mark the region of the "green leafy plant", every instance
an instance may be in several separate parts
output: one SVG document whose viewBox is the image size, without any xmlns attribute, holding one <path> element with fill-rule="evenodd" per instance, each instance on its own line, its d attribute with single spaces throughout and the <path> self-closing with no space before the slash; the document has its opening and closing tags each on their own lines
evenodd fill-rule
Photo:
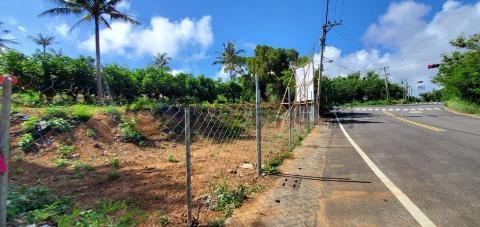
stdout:
<svg viewBox="0 0 480 227">
<path fill-rule="evenodd" d="M 212 210 L 217 211 L 222 211 L 225 218 L 231 217 L 234 208 L 238 208 L 246 198 L 251 191 L 248 187 L 244 186 L 245 185 L 238 184 L 231 188 L 228 185 L 225 180 L 221 180 L 215 187 L 213 191 L 213 195 L 217 201 L 212 205 Z"/>
<path fill-rule="evenodd" d="M 120 128 L 120 134 L 121 138 L 123 141 L 138 144 L 144 140 L 144 136 L 135 128 L 136 124 L 136 122 L 134 119 L 130 120 L 127 118 L 123 118 L 122 121 L 119 126 Z"/>
<path fill-rule="evenodd" d="M 68 115 L 64 108 L 62 108 L 53 106 L 51 107 L 47 107 L 45 110 L 46 117 L 50 119 L 51 118 L 68 118 Z"/>
<path fill-rule="evenodd" d="M 117 169 L 120 167 L 120 161 L 119 159 L 115 157 L 116 158 L 112 158 L 109 162 L 109 164 L 112 168 Z"/>
<path fill-rule="evenodd" d="M 65 159 L 71 158 L 72 155 L 75 150 L 75 147 L 72 145 L 68 145 L 60 144 L 57 150 L 57 156 L 60 158 L 67 158 Z"/>
<path fill-rule="evenodd" d="M 78 119 L 82 121 L 88 121 L 93 115 L 92 111 L 89 110 L 87 106 L 83 105 L 74 105 L 72 108 L 72 116 L 73 118 Z"/>
<path fill-rule="evenodd" d="M 265 166 L 262 170 L 263 173 L 270 174 L 270 175 L 277 174 L 278 172 L 278 168 L 285 159 L 291 157 L 292 153 L 290 152 L 284 152 L 282 153 L 281 153 L 272 158 L 273 159 L 268 160 Z"/>
<path fill-rule="evenodd" d="M 91 128 L 88 128 L 86 132 L 87 136 L 88 137 L 93 139 L 97 138 L 97 135 L 95 130 Z"/>
<path fill-rule="evenodd" d="M 158 221 L 159 219 L 159 224 L 162 226 L 167 226 L 169 223 L 169 219 L 167 215 L 163 214 L 162 215 L 161 214 L 159 218 Z"/>
<path fill-rule="evenodd" d="M 167 156 L 167 160 L 172 163 L 176 163 L 179 161 L 177 160 L 176 160 L 172 154 L 168 154 Z"/>
<path fill-rule="evenodd" d="M 17 174 L 21 174 L 20 175 L 25 173 L 27 171 L 23 168 L 19 167 L 15 169 L 15 173 Z"/>
<path fill-rule="evenodd" d="M 36 128 L 38 125 L 40 121 L 37 117 L 29 117 L 27 120 L 22 123 L 22 126 L 25 131 L 30 131 Z"/>
<path fill-rule="evenodd" d="M 34 139 L 32 135 L 33 134 L 28 133 L 26 134 L 24 134 L 21 138 L 18 144 L 22 151 L 28 152 L 33 150 L 35 146 L 34 143 Z"/>
<path fill-rule="evenodd" d="M 67 167 L 70 163 L 71 162 L 67 159 L 63 158 L 56 158 L 53 160 L 54 166 L 58 168 L 62 168 Z"/>
<path fill-rule="evenodd" d="M 87 163 L 82 162 L 78 160 L 76 161 L 74 161 L 72 165 L 74 171 L 93 171 L 93 167 Z"/>
<path fill-rule="evenodd" d="M 107 176 L 109 181 L 114 181 L 120 178 L 120 174 L 119 172 L 115 170 L 116 171 L 113 171 L 109 173 L 108 174 Z"/>
<path fill-rule="evenodd" d="M 7 201 L 8 204 L 7 209 L 7 214 L 9 219 L 13 218 L 20 214 L 22 214 L 39 209 L 41 209 L 55 202 L 57 198 L 54 195 L 52 190 L 46 188 L 38 187 L 29 187 L 16 185 L 9 186 Z"/>
<path fill-rule="evenodd" d="M 71 122 L 62 118 L 53 118 L 49 120 L 48 119 L 48 124 L 51 128 L 55 130 L 55 131 L 62 132 L 62 133 L 71 131 L 74 127 Z"/>
</svg>

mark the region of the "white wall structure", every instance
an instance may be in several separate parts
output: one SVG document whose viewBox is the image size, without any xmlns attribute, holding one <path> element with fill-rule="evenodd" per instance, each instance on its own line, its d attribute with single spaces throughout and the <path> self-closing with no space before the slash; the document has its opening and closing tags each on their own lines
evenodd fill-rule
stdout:
<svg viewBox="0 0 480 227">
<path fill-rule="evenodd" d="M 313 64 L 314 63 L 310 62 L 299 68 L 295 69 L 295 77 L 296 87 L 295 98 L 295 102 L 303 103 L 308 101 L 310 103 L 314 101 L 314 83 L 313 79 L 314 75 L 314 69 Z"/>
</svg>

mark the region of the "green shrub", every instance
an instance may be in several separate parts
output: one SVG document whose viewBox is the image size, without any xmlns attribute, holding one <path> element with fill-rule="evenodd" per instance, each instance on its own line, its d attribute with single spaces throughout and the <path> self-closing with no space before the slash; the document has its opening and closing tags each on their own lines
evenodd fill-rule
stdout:
<svg viewBox="0 0 480 227">
<path fill-rule="evenodd" d="M 151 100 L 145 97 L 140 97 L 134 102 L 128 106 L 128 110 L 134 111 L 145 110 L 155 110 L 158 106 L 158 104 L 156 100 Z"/>
<path fill-rule="evenodd" d="M 28 133 L 23 135 L 18 144 L 21 149 L 22 150 L 26 152 L 31 151 L 33 150 L 35 146 L 34 145 L 34 140 L 32 134 Z"/>
<path fill-rule="evenodd" d="M 75 146 L 60 144 L 57 150 L 57 156 L 60 158 L 67 158 L 65 159 L 71 158 L 72 155 L 75 150 Z"/>
<path fill-rule="evenodd" d="M 74 161 L 72 165 L 73 166 L 73 170 L 76 171 L 93 171 L 93 167 L 90 165 L 86 163 L 82 162 L 78 160 L 76 161 Z"/>
<path fill-rule="evenodd" d="M 19 167 L 15 169 L 15 173 L 17 174 L 21 174 L 20 175 L 25 173 L 27 171 L 23 168 Z"/>
<path fill-rule="evenodd" d="M 125 117 L 119 125 L 120 129 L 120 134 L 121 138 L 123 141 L 132 143 L 139 144 L 143 141 L 144 137 L 143 136 L 140 132 L 135 129 L 136 124 L 135 120 L 130 120 L 126 118 Z"/>
<path fill-rule="evenodd" d="M 159 224 L 163 227 L 168 225 L 169 224 L 169 220 L 168 216 L 167 216 L 163 214 L 161 216 L 160 214 L 159 220 Z"/>
<path fill-rule="evenodd" d="M 58 132 L 62 132 L 62 133 L 71 131 L 74 127 L 74 125 L 69 121 L 62 118 L 53 118 L 47 121 L 48 125 L 53 129 Z"/>
<path fill-rule="evenodd" d="M 112 158 L 109 162 L 109 164 L 112 168 L 117 169 L 120 167 L 120 162 L 118 158 Z"/>
<path fill-rule="evenodd" d="M 13 185 L 9 187 L 7 199 L 7 214 L 9 219 L 12 219 L 18 215 L 21 214 L 43 208 L 55 202 L 56 198 L 52 190 L 46 188 L 36 187 L 29 187 L 23 186 Z"/>
<path fill-rule="evenodd" d="M 119 172 L 115 170 L 115 171 L 110 172 L 107 176 L 109 181 L 114 181 L 120 178 L 120 176 Z"/>
<path fill-rule="evenodd" d="M 22 123 L 22 126 L 25 131 L 30 131 L 36 128 L 40 122 L 40 120 L 36 117 L 29 117 L 27 120 Z"/>
<path fill-rule="evenodd" d="M 221 180 L 219 184 L 217 184 L 213 192 L 214 197 L 216 202 L 212 206 L 212 210 L 217 211 L 222 211 L 225 218 L 231 217 L 233 213 L 233 209 L 241 206 L 242 202 L 246 199 L 247 195 L 253 192 L 249 188 L 243 185 L 239 184 L 230 189 L 225 180 Z"/>
<path fill-rule="evenodd" d="M 58 168 L 62 168 L 67 167 L 70 163 L 71 162 L 67 159 L 63 158 L 56 158 L 53 160 L 54 166 Z"/>
<path fill-rule="evenodd" d="M 83 105 L 74 105 L 72 108 L 72 116 L 73 118 L 78 119 L 82 121 L 88 121 L 93 115 L 92 111 L 89 110 L 87 106 Z"/>
<path fill-rule="evenodd" d="M 59 107 L 55 107 L 53 106 L 51 107 L 47 107 L 45 110 L 46 117 L 50 119 L 51 118 L 68 118 L 68 115 L 64 108 Z"/>
<path fill-rule="evenodd" d="M 53 203 L 48 205 L 43 208 L 34 210 L 29 213 L 28 216 L 29 221 L 36 223 L 56 218 L 61 215 L 70 212 L 72 205 L 73 204 L 71 200 L 67 198 L 62 198 L 64 199 L 59 199 L 57 200 Z"/>
<path fill-rule="evenodd" d="M 167 157 L 167 159 L 169 162 L 176 163 L 179 161 L 177 160 L 176 160 L 172 154 L 168 154 Z"/>
<path fill-rule="evenodd" d="M 88 128 L 86 132 L 87 133 L 87 137 L 94 139 L 97 137 L 96 131 L 94 129 Z"/>
<path fill-rule="evenodd" d="M 120 121 L 121 117 L 121 113 L 118 109 L 117 107 L 112 106 L 108 106 L 105 110 L 105 112 L 112 120 L 118 122 L 116 121 Z"/>
<path fill-rule="evenodd" d="M 29 107 L 37 107 L 41 105 L 40 94 L 41 93 L 33 91 L 29 90 L 26 90 L 28 91 L 24 91 L 17 93 L 16 91 L 12 96 L 12 102 L 18 104 L 22 106 Z"/>
</svg>

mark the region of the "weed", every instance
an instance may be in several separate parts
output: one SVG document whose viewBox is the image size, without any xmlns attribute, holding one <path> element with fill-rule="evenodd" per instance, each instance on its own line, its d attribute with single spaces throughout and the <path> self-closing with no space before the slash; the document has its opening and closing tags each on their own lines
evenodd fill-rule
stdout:
<svg viewBox="0 0 480 227">
<path fill-rule="evenodd" d="M 74 161 L 72 165 L 73 166 L 73 170 L 76 171 L 93 171 L 93 167 L 87 163 L 82 162 L 78 160 L 76 161 Z"/>
<path fill-rule="evenodd" d="M 67 213 L 71 210 L 72 204 L 71 200 L 67 198 L 62 198 L 64 199 L 59 199 L 57 200 L 51 204 L 45 206 L 41 209 L 38 209 L 34 210 L 28 214 L 28 219 L 32 222 L 40 222 L 54 218 L 65 213 Z"/>
<path fill-rule="evenodd" d="M 15 173 L 17 174 L 21 174 L 20 175 L 25 173 L 27 171 L 23 168 L 19 167 L 15 169 Z"/>
<path fill-rule="evenodd" d="M 51 128 L 55 130 L 55 131 L 62 132 L 62 133 L 71 131 L 74 127 L 71 122 L 62 118 L 53 118 L 49 120 L 48 119 L 48 124 Z"/>
<path fill-rule="evenodd" d="M 291 156 L 291 152 L 284 152 L 282 153 L 281 153 L 272 158 L 273 159 L 268 160 L 265 166 L 262 170 L 262 172 L 270 175 L 277 174 L 278 172 L 278 167 L 284 160 L 285 159 L 290 157 Z"/>
<path fill-rule="evenodd" d="M 177 160 L 176 160 L 172 154 L 168 154 L 167 156 L 167 160 L 172 163 L 176 163 L 179 161 Z"/>
<path fill-rule="evenodd" d="M 19 162 L 22 161 L 22 155 L 18 153 L 14 155 L 12 156 L 14 157 L 12 157 L 15 162 Z"/>
<path fill-rule="evenodd" d="M 128 208 L 128 204 L 124 201 L 123 201 L 104 200 L 103 200 L 98 203 L 97 208 L 98 211 L 105 214 L 111 214 L 116 212 L 120 210 L 126 209 Z"/>
<path fill-rule="evenodd" d="M 136 121 L 132 119 L 133 120 L 130 120 L 126 118 L 125 117 L 119 125 L 120 129 L 120 135 L 123 141 L 138 144 L 142 141 L 143 141 L 144 137 L 140 132 L 135 129 L 136 123 Z"/>
<path fill-rule="evenodd" d="M 151 100 L 147 98 L 143 97 L 140 97 L 134 102 L 128 106 L 128 110 L 134 111 L 145 110 L 155 110 L 158 106 L 157 102 L 155 100 Z"/>
<path fill-rule="evenodd" d="M 64 108 L 57 107 L 51 106 L 53 107 L 47 107 L 45 110 L 46 117 L 50 119 L 51 118 L 68 118 L 68 115 Z"/>
<path fill-rule="evenodd" d="M 22 136 L 18 144 L 21 149 L 21 150 L 26 152 L 31 151 L 35 148 L 34 141 L 32 134 L 28 133 Z"/>
<path fill-rule="evenodd" d="M 213 204 L 212 209 L 215 211 L 223 211 L 225 217 L 230 217 L 233 213 L 233 208 L 238 208 L 249 193 L 249 191 L 247 187 L 239 184 L 234 187 L 230 189 L 226 182 L 227 181 L 222 180 L 216 187 L 213 192 L 213 196 L 217 199 L 215 204 Z"/>
<path fill-rule="evenodd" d="M 93 113 L 89 110 L 87 106 L 83 105 L 74 105 L 72 108 L 72 117 L 76 119 L 78 119 L 82 121 L 88 121 L 93 115 Z"/>
<path fill-rule="evenodd" d="M 14 185 L 11 186 L 9 186 L 7 201 L 8 204 L 7 209 L 7 214 L 10 220 L 11 219 L 17 216 L 17 215 L 43 208 L 55 202 L 56 198 L 51 190 L 46 188 L 36 187 L 29 187 Z"/>
<path fill-rule="evenodd" d="M 58 168 L 62 168 L 67 167 L 70 163 L 68 159 L 60 158 L 56 158 L 53 160 L 54 166 Z"/>
<path fill-rule="evenodd" d="M 115 157 L 116 158 L 112 158 L 109 162 L 109 164 L 112 168 L 117 169 L 120 167 L 120 163 L 119 159 Z"/>
<path fill-rule="evenodd" d="M 90 128 L 88 128 L 86 132 L 87 136 L 88 137 L 92 139 L 98 138 L 97 137 L 97 135 L 95 130 Z"/>
<path fill-rule="evenodd" d="M 75 150 L 75 147 L 70 145 L 68 145 L 60 144 L 57 150 L 57 154 L 59 158 L 63 158 L 66 159 L 71 158 L 72 155 Z"/>
<path fill-rule="evenodd" d="M 164 215 L 166 214 L 161 214 L 163 215 L 160 215 L 159 220 L 159 224 L 162 226 L 167 226 L 169 224 L 169 220 L 168 216 Z"/>
<path fill-rule="evenodd" d="M 120 178 L 120 176 L 119 172 L 115 170 L 116 171 L 113 171 L 109 173 L 108 174 L 107 176 L 109 181 L 114 181 Z"/>
<path fill-rule="evenodd" d="M 29 90 L 28 90 L 17 93 L 16 91 L 12 96 L 13 96 L 12 99 L 13 102 L 22 106 L 29 107 L 37 107 L 41 105 L 40 94 L 41 93 Z"/>
<path fill-rule="evenodd" d="M 31 131 L 37 127 L 40 122 L 40 120 L 36 117 L 31 117 L 29 118 L 25 121 L 22 123 L 22 126 L 25 131 Z"/>
</svg>

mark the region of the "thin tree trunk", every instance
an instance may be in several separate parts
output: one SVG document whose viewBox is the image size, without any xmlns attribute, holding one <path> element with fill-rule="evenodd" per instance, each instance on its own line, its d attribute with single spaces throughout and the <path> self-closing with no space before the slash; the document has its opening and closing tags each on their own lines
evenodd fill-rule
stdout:
<svg viewBox="0 0 480 227">
<path fill-rule="evenodd" d="M 99 23 L 99 19 L 97 16 L 95 19 L 95 32 L 96 52 L 96 77 L 97 95 L 97 99 L 98 101 L 102 101 L 103 97 L 102 84 L 101 72 L 100 53 L 100 42 Z"/>
<path fill-rule="evenodd" d="M 5 77 L 3 85 L 2 106 L 0 118 L 0 150 L 2 155 L 7 166 L 7 170 L 4 174 L 0 174 L 0 226 L 6 226 L 7 210 L 8 181 L 8 166 L 10 143 L 10 138 L 9 134 L 10 122 L 11 100 L 11 96 L 12 88 L 11 82 L 8 77 Z"/>
<path fill-rule="evenodd" d="M 46 45 L 43 45 L 43 52 L 45 56 L 46 53 Z"/>
</svg>

